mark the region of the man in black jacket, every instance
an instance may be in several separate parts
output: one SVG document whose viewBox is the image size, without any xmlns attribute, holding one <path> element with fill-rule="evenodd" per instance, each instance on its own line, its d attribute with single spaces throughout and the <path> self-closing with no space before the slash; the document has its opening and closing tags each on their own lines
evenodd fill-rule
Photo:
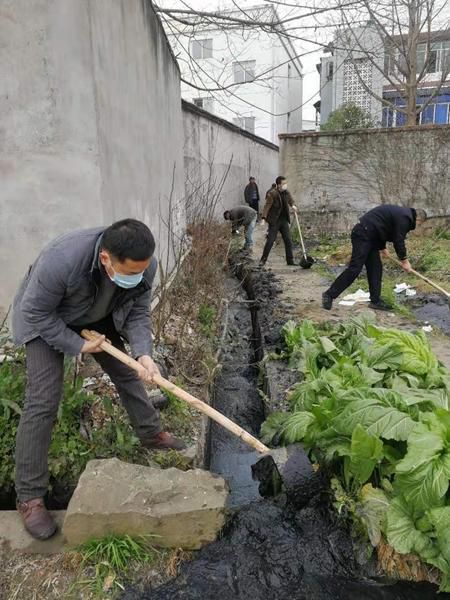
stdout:
<svg viewBox="0 0 450 600">
<path fill-rule="evenodd" d="M 258 186 L 254 177 L 250 177 L 249 182 L 245 188 L 244 193 L 245 202 L 253 209 L 259 214 L 259 201 L 260 199 Z"/>
<path fill-rule="evenodd" d="M 411 267 L 406 253 L 405 239 L 408 233 L 426 220 L 428 214 L 422 209 L 407 208 L 388 204 L 376 207 L 362 216 L 359 223 L 354 227 L 351 234 L 352 248 L 352 253 L 349 265 L 346 269 L 323 294 L 322 301 L 323 308 L 330 310 L 334 299 L 350 286 L 360 273 L 364 265 L 366 266 L 370 295 L 370 307 L 379 310 L 391 310 L 390 306 L 381 299 L 382 265 L 380 254 L 385 257 L 390 256 L 386 247 L 386 242 L 392 242 L 397 255 L 405 271 L 410 273 Z"/>
</svg>

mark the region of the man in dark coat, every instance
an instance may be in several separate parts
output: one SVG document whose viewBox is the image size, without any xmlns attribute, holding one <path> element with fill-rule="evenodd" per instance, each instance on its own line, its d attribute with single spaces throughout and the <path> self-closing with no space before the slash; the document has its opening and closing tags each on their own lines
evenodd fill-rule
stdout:
<svg viewBox="0 0 450 600">
<path fill-rule="evenodd" d="M 265 264 L 279 231 L 281 234 L 284 242 L 285 248 L 286 261 L 288 265 L 294 265 L 292 243 L 290 235 L 290 210 L 297 211 L 290 193 L 287 188 L 287 182 L 285 177 L 279 176 L 276 180 L 276 187 L 267 193 L 265 204 L 262 215 L 262 219 L 267 221 L 269 226 L 267 237 L 260 263 L 261 267 Z"/>
<path fill-rule="evenodd" d="M 385 204 L 377 207 L 364 214 L 351 232 L 352 253 L 349 265 L 346 269 L 323 294 L 322 301 L 323 308 L 330 310 L 334 299 L 350 286 L 360 273 L 363 267 L 366 266 L 370 295 L 370 307 L 379 310 L 389 310 L 393 308 L 381 299 L 382 273 L 382 265 L 381 256 L 388 257 L 389 253 L 386 247 L 386 242 L 392 242 L 396 253 L 405 271 L 409 272 L 411 268 L 407 255 L 405 240 L 408 233 L 426 220 L 428 214 L 422 209 L 417 209 Z"/>
<path fill-rule="evenodd" d="M 254 177 L 250 177 L 249 182 L 245 188 L 244 193 L 245 202 L 252 208 L 256 211 L 257 215 L 259 214 L 259 203 L 260 199 L 258 186 Z"/>
<path fill-rule="evenodd" d="M 49 482 L 48 451 L 62 393 L 65 355 L 74 357 L 81 353 L 90 353 L 114 383 L 135 432 L 144 447 L 158 449 L 183 449 L 184 444 L 162 429 L 158 414 L 148 397 L 143 381 L 150 382 L 159 371 L 151 357 L 152 345 L 150 306 L 152 286 L 158 263 L 154 256 L 155 242 L 152 233 L 144 223 L 131 219 L 126 219 L 109 226 L 77 231 L 63 235 L 46 246 L 28 271 L 14 299 L 13 312 L 13 335 L 16 343 L 25 345 L 27 374 L 26 397 L 17 433 L 16 446 L 16 481 L 17 507 L 28 532 L 37 539 L 47 539 L 56 532 L 56 524 L 43 503 Z M 102 351 L 99 346 L 106 338 L 124 352 L 124 339 L 129 343 L 132 355 L 142 367 L 139 375 L 115 358 Z M 87 341 L 79 334 L 84 328 L 98 331 L 102 335 L 96 341 Z"/>
<path fill-rule="evenodd" d="M 257 214 L 253 208 L 244 205 L 240 205 L 230 210 L 225 211 L 223 216 L 225 220 L 230 220 L 232 223 L 232 233 L 238 233 L 239 227 L 243 226 L 245 234 L 245 249 L 251 250 L 253 243 L 253 232 L 256 224 Z"/>
</svg>

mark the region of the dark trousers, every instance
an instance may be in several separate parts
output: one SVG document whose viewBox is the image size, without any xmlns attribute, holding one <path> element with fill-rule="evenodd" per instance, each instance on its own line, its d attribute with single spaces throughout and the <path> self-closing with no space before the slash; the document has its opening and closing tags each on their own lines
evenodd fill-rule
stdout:
<svg viewBox="0 0 450 600">
<path fill-rule="evenodd" d="M 254 209 L 257 213 L 258 216 L 259 212 L 259 203 L 258 199 L 250 199 L 249 204 L 250 207 Z"/>
<path fill-rule="evenodd" d="M 266 262 L 279 231 L 281 233 L 285 247 L 286 261 L 289 263 L 293 262 L 293 254 L 292 243 L 290 235 L 290 224 L 286 219 L 282 219 L 268 225 L 269 226 L 266 241 L 261 259 L 262 262 Z"/>
<path fill-rule="evenodd" d="M 19 424 L 16 441 L 16 492 L 20 501 L 26 501 L 38 497 L 43 497 L 47 490 L 49 478 L 48 467 L 48 454 L 53 426 L 55 422 L 62 393 L 64 369 L 64 355 L 51 347 L 41 338 L 37 338 L 26 344 L 26 357 L 27 379 L 25 403 Z M 134 371 L 107 353 L 102 352 L 91 355 L 109 376 L 116 387 L 122 403 L 128 414 L 136 435 L 141 439 L 150 438 L 158 434 L 161 430 L 159 415 L 149 399 L 143 384 Z M 119 335 L 115 330 L 110 319 L 88 326 L 106 335 L 113 345 L 124 351 L 124 345 Z"/>
<path fill-rule="evenodd" d="M 366 267 L 371 302 L 377 302 L 380 300 L 382 279 L 382 262 L 380 256 L 380 241 L 375 239 L 370 239 L 365 229 L 361 224 L 357 224 L 352 231 L 351 237 L 352 245 L 352 255 L 348 266 L 342 274 L 336 279 L 327 292 L 333 299 L 337 298 L 343 291 L 349 287 L 358 276 L 365 265 Z"/>
</svg>

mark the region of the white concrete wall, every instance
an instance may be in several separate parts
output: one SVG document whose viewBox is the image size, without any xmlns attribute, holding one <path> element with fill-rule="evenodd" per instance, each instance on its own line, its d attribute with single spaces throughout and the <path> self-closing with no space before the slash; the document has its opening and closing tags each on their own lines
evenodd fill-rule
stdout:
<svg viewBox="0 0 450 600">
<path fill-rule="evenodd" d="M 2 48 L 0 55 L 0 204 L 0 271 L 3 275 L 0 290 L 0 314 L 7 310 L 21 276 L 46 242 L 70 229 L 107 224 L 126 215 L 146 221 L 161 240 L 159 253 L 166 254 L 163 242 L 166 238 L 160 212 L 167 218 L 168 199 L 175 171 L 174 195 L 178 200 L 184 196 L 183 169 L 183 131 L 180 102 L 179 73 L 160 23 L 147 0 L 2 0 L 0 15 L 0 36 Z M 182 228 L 184 216 L 180 208 L 177 218 Z"/>
<path fill-rule="evenodd" d="M 185 181 L 187 203 L 194 191 L 198 198 L 210 196 L 212 191 L 217 194 L 216 215 L 221 220 L 223 211 L 240 204 L 244 204 L 244 190 L 250 176 L 254 176 L 258 183 L 261 199 L 261 208 L 267 190 L 278 175 L 278 147 L 264 140 L 240 130 L 232 125 L 197 108 L 183 101 Z M 222 189 L 218 189 L 223 181 Z"/>
</svg>

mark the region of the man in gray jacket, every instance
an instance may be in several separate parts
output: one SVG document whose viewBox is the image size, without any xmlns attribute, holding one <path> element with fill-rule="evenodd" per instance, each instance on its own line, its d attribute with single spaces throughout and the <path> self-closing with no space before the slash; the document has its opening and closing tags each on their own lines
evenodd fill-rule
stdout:
<svg viewBox="0 0 450 600">
<path fill-rule="evenodd" d="M 13 313 L 13 334 L 16 343 L 25 345 L 27 372 L 26 398 L 17 433 L 16 448 L 16 480 L 17 508 L 29 533 L 40 540 L 55 534 L 56 526 L 43 501 L 48 485 L 48 450 L 62 392 L 64 355 L 75 356 L 81 353 L 90 353 L 109 376 L 116 387 L 137 436 L 145 447 L 160 449 L 183 449 L 185 444 L 161 429 L 159 415 L 148 398 L 143 381 L 151 382 L 158 369 L 151 357 L 152 349 L 150 310 L 151 290 L 157 266 L 154 256 L 155 242 L 152 234 L 146 225 L 133 219 L 125 219 L 110 226 L 73 232 L 60 237 L 48 245 L 30 268 L 14 300 Z M 138 375 L 128 367 L 99 348 L 105 338 L 124 351 L 123 339 L 129 343 L 133 357 L 140 363 L 142 370 Z M 83 328 L 94 329 L 103 335 L 96 341 L 86 341 L 79 335 Z"/>
<path fill-rule="evenodd" d="M 251 251 L 253 244 L 253 233 L 257 219 L 257 212 L 252 207 L 241 205 L 229 210 L 225 211 L 223 216 L 225 220 L 230 220 L 232 223 L 232 233 L 238 233 L 239 227 L 243 226 L 245 233 L 245 244 L 244 248 Z"/>
</svg>

